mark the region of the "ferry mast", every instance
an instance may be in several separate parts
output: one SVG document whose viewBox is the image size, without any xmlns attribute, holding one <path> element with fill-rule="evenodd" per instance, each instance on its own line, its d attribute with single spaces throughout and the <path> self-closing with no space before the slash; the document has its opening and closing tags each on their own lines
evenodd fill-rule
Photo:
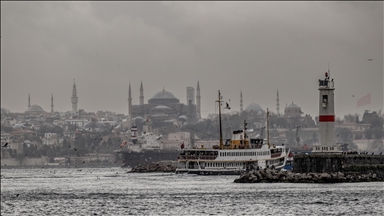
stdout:
<svg viewBox="0 0 384 216">
<path fill-rule="evenodd" d="M 219 103 L 219 121 L 220 137 L 220 149 L 223 149 L 223 145 L 222 132 L 221 114 L 221 101 L 222 103 L 221 99 L 220 90 L 218 92 L 218 99 L 219 100 L 215 101 Z"/>
</svg>

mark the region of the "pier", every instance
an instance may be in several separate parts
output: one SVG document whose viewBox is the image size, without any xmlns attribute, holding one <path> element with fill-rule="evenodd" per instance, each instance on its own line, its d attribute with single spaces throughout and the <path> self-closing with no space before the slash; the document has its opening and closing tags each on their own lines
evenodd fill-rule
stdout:
<svg viewBox="0 0 384 216">
<path fill-rule="evenodd" d="M 384 175 L 384 155 L 346 154 L 312 154 L 308 155 L 295 155 L 295 163 L 292 172 L 300 173 L 317 172 L 315 173 L 346 172 L 359 172 L 363 174 L 372 172 L 380 175 Z"/>
</svg>

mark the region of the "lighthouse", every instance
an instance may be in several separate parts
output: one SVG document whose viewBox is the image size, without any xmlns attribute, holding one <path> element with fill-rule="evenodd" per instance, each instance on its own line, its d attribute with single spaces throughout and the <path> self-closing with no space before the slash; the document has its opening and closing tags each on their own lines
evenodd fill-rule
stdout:
<svg viewBox="0 0 384 216">
<path fill-rule="evenodd" d="M 329 69 L 327 73 L 326 71 L 324 79 L 319 79 L 318 83 L 319 97 L 319 134 L 320 146 L 313 146 L 313 153 L 341 153 L 340 147 L 336 145 L 334 141 L 335 135 L 335 112 L 334 89 L 335 91 L 334 84 L 334 79 L 330 79 L 330 73 Z"/>
</svg>

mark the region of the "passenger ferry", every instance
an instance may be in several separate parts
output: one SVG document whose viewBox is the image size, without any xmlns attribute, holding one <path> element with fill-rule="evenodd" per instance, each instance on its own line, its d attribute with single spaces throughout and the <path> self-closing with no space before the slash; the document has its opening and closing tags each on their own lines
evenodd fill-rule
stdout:
<svg viewBox="0 0 384 216">
<path fill-rule="evenodd" d="M 221 102 L 220 91 L 219 92 L 219 105 L 219 115 L 220 137 L 220 145 L 215 146 L 211 149 L 207 149 L 202 146 L 201 148 L 191 149 L 183 149 L 178 157 L 178 165 L 176 169 L 176 173 L 185 173 L 203 175 L 238 175 L 247 170 L 268 168 L 273 169 L 280 169 L 284 168 L 290 150 L 286 151 L 284 144 L 280 146 L 271 145 L 269 142 L 269 130 L 267 131 L 268 135 L 268 139 L 248 139 L 246 132 L 246 126 L 247 124 L 244 120 L 244 129 L 240 130 L 234 131 L 232 135 L 232 139 L 228 139 L 225 143 L 223 143 L 221 127 L 221 113 L 220 106 Z M 267 112 L 267 124 L 269 127 L 268 118 L 268 109 Z"/>
</svg>

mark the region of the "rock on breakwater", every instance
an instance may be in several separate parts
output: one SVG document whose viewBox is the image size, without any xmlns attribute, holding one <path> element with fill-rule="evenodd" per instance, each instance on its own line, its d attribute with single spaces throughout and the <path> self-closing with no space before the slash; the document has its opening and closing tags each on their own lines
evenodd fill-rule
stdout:
<svg viewBox="0 0 384 216">
<path fill-rule="evenodd" d="M 365 182 L 380 181 L 384 181 L 384 176 L 382 172 L 376 173 L 371 172 L 363 174 L 359 172 L 344 172 L 322 173 L 312 173 L 314 172 L 306 173 L 296 173 L 289 171 L 282 171 L 267 169 L 262 170 L 254 170 L 241 174 L 240 177 L 234 180 L 235 183 L 331 183 L 354 182 Z"/>
<path fill-rule="evenodd" d="M 155 162 L 157 163 L 152 163 L 148 165 L 141 166 L 137 166 L 133 168 L 132 169 L 129 173 L 139 173 L 156 172 L 175 172 L 177 167 L 169 164 L 168 165 L 160 163 L 161 162 Z"/>
</svg>

